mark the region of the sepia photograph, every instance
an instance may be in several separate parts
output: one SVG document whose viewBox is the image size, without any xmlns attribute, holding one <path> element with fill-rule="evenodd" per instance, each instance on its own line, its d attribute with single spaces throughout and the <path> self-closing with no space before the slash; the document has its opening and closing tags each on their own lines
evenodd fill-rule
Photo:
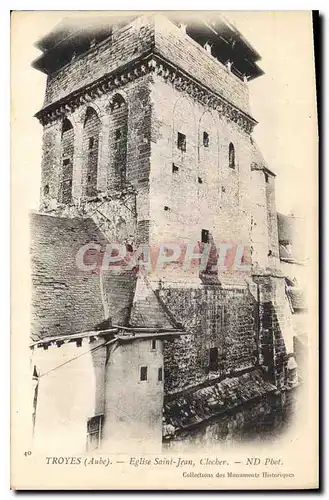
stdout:
<svg viewBox="0 0 329 500">
<path fill-rule="evenodd" d="M 13 248 L 12 317 L 12 489 L 317 489 L 318 483 L 318 342 L 317 251 L 318 226 L 318 137 L 312 11 L 108 11 L 13 11 L 11 21 L 12 149 L 15 138 L 21 146 L 12 153 L 12 241 L 21 240 L 20 255 Z"/>
</svg>

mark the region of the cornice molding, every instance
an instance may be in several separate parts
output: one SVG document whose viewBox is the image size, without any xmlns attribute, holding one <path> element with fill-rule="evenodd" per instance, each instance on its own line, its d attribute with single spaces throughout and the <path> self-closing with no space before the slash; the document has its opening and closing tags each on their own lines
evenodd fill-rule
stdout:
<svg viewBox="0 0 329 500">
<path fill-rule="evenodd" d="M 146 55 L 118 68 L 114 71 L 105 75 L 91 84 L 85 86 L 69 94 L 63 98 L 55 102 L 48 105 L 36 113 L 35 117 L 39 120 L 42 125 L 46 125 L 62 119 L 80 106 L 87 104 L 95 99 L 100 97 L 124 86 L 130 82 L 148 74 L 156 74 L 172 85 L 179 91 L 187 93 L 191 98 L 212 109 L 236 124 L 248 134 L 252 133 L 257 121 L 234 105 L 202 84 L 191 76 L 172 64 L 161 56 L 153 52 Z"/>
</svg>

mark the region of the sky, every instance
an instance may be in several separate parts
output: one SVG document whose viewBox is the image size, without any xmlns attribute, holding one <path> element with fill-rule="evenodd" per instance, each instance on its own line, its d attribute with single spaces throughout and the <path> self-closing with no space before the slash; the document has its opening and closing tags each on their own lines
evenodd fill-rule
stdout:
<svg viewBox="0 0 329 500">
<path fill-rule="evenodd" d="M 307 207 L 315 203 L 314 198 L 317 147 L 315 93 L 313 58 L 313 48 L 310 11 L 257 11 L 249 12 L 235 11 L 224 13 L 236 26 L 260 54 L 262 58 L 259 64 L 266 74 L 249 83 L 251 113 L 258 122 L 253 135 L 259 146 L 270 170 L 276 173 L 276 199 L 278 211 L 306 217 Z M 34 47 L 34 43 L 52 29 L 63 18 L 69 15 L 76 16 L 77 12 L 37 11 L 15 12 L 12 18 L 12 38 L 11 42 L 12 60 L 12 159 L 15 170 L 14 180 L 24 193 L 24 201 L 29 209 L 37 209 L 39 200 L 42 145 L 42 127 L 33 115 L 42 107 L 46 82 L 46 75 L 32 68 L 31 63 L 41 52 Z"/>
</svg>

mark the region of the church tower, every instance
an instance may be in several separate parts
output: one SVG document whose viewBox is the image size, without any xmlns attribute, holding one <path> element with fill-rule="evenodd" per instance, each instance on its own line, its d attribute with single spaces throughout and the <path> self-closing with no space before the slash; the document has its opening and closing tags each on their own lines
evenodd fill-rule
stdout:
<svg viewBox="0 0 329 500">
<path fill-rule="evenodd" d="M 43 144 L 40 213 L 59 219 L 94 225 L 93 237 L 100 233 L 106 242 L 124 245 L 129 253 L 143 244 L 154 250 L 174 242 L 181 249 L 193 244 L 202 252 L 223 243 L 233 248 L 231 259 L 237 246 L 244 247 L 243 257 L 248 264 L 242 271 L 232 268 L 222 273 L 169 266 L 148 270 L 144 278 L 111 277 L 102 289 L 105 317 L 121 345 L 120 350 L 106 347 L 102 413 L 98 420 L 90 420 L 90 427 L 110 433 L 128 412 L 130 424 L 138 403 L 126 387 L 134 386 L 129 368 L 137 363 L 139 380 L 135 390 L 142 396 L 144 408 L 149 397 L 150 409 L 143 421 L 155 422 L 159 431 L 163 414 L 164 428 L 174 428 L 179 433 L 183 424 L 176 418 L 182 405 L 177 403 L 176 417 L 172 417 L 171 410 L 184 391 L 250 373 L 269 384 L 265 390 L 283 389 L 285 385 L 287 354 L 283 338 L 288 330 L 284 278 L 277 271 L 279 256 L 275 194 L 275 174 L 269 169 L 252 137 L 252 132 L 257 122 L 250 111 L 249 82 L 264 74 L 258 64 L 261 56 L 223 15 L 203 13 L 198 22 L 187 15 L 149 13 L 135 16 L 106 15 L 96 18 L 63 21 L 36 44 L 42 53 L 33 63 L 33 67 L 48 74 L 44 104 L 36 115 L 43 127 Z M 156 361 L 151 370 L 156 384 L 152 389 L 146 387 L 148 355 Z M 104 407 L 113 408 L 117 405 L 119 416 L 104 414 Z M 122 389 L 116 394 L 112 381 Z"/>
</svg>

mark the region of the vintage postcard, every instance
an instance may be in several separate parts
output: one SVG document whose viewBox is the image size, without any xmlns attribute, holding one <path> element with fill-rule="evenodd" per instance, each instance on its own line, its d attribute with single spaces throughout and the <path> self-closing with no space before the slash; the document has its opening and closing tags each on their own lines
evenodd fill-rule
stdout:
<svg viewBox="0 0 329 500">
<path fill-rule="evenodd" d="M 115 490 L 263 490 L 315 489 L 319 488 L 317 239 L 318 235 L 318 136 L 312 12 L 304 11 L 197 11 L 116 11 L 14 11 L 11 16 L 12 286 L 11 377 L 11 488 L 19 490 Z"/>
</svg>

